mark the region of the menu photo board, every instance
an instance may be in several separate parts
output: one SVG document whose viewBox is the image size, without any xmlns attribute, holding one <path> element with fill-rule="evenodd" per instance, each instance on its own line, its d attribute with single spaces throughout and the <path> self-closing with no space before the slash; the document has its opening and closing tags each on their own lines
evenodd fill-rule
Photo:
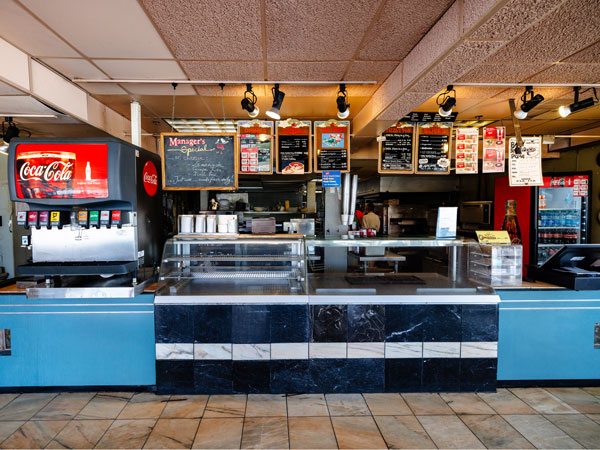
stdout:
<svg viewBox="0 0 600 450">
<path fill-rule="evenodd" d="M 328 121 L 319 121 L 315 122 L 315 172 L 320 173 L 324 171 L 335 170 L 342 172 L 350 172 L 350 122 L 331 119 Z"/>
<path fill-rule="evenodd" d="M 450 122 L 419 122 L 417 126 L 416 174 L 449 174 L 450 170 L 450 144 L 453 124 Z"/>
<path fill-rule="evenodd" d="M 239 121 L 237 124 L 238 128 L 239 150 L 239 160 L 238 165 L 240 174 L 273 174 L 272 138 L 273 134 L 273 121 L 267 121 L 253 120 L 251 121 Z"/>
<path fill-rule="evenodd" d="M 483 136 L 483 156 L 482 167 L 483 173 L 503 173 L 505 170 L 505 148 L 506 146 L 505 127 L 501 126 L 499 127 L 484 127 Z"/>
<path fill-rule="evenodd" d="M 456 174 L 478 174 L 478 159 L 479 137 L 479 130 L 476 128 L 457 128 L 455 138 L 455 148 Z"/>
<path fill-rule="evenodd" d="M 161 133 L 161 146 L 163 182 L 163 189 L 168 190 L 236 190 L 238 185 L 237 152 L 237 142 L 236 133 Z"/>
<path fill-rule="evenodd" d="M 379 142 L 378 173 L 414 173 L 414 165 L 413 161 L 414 151 L 414 140 L 416 123 L 412 122 L 399 122 L 394 126 L 387 129 L 380 137 Z"/>
<path fill-rule="evenodd" d="M 288 119 L 276 122 L 276 171 L 278 174 L 291 175 L 303 174 L 312 172 L 311 121 L 301 121 L 293 119 Z"/>
</svg>

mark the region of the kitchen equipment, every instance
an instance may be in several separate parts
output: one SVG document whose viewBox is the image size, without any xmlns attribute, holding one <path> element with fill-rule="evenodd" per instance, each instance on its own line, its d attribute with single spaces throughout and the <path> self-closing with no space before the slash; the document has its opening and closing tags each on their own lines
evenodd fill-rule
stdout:
<svg viewBox="0 0 600 450">
<path fill-rule="evenodd" d="M 179 233 L 188 234 L 193 233 L 194 231 L 194 216 L 192 215 L 180 215 L 179 218 Z"/>
<path fill-rule="evenodd" d="M 206 232 L 209 233 L 216 233 L 216 224 L 217 216 L 215 215 L 207 215 L 206 218 Z"/>
<path fill-rule="evenodd" d="M 194 230 L 195 228 L 195 233 L 204 233 L 206 230 L 206 216 L 204 215 L 196 215 L 195 218 L 195 225 Z"/>
<path fill-rule="evenodd" d="M 463 230 L 482 230 L 491 229 L 493 224 L 492 221 L 493 201 L 470 201 L 468 202 L 461 202 L 459 205 L 459 221 Z"/>
<path fill-rule="evenodd" d="M 251 223 L 252 234 L 274 234 L 276 231 L 276 220 L 272 216 L 268 218 L 252 218 Z"/>
</svg>

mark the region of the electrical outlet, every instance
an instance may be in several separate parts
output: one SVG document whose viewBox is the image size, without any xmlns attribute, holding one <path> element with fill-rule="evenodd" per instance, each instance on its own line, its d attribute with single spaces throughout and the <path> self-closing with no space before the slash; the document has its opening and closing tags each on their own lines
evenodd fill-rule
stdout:
<svg viewBox="0 0 600 450">
<path fill-rule="evenodd" d="M 596 349 L 600 349 L 600 323 L 595 323 L 594 328 L 594 348 Z"/>
</svg>

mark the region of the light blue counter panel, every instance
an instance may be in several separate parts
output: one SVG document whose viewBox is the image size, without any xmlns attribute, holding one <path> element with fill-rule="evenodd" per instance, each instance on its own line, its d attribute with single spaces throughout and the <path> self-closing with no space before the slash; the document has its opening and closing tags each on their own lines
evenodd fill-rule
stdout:
<svg viewBox="0 0 600 450">
<path fill-rule="evenodd" d="M 498 290 L 501 300 L 499 313 L 498 362 L 498 380 L 581 380 L 600 379 L 600 349 L 594 349 L 594 323 L 600 323 L 600 291 L 542 290 Z"/>
<path fill-rule="evenodd" d="M 142 386 L 155 384 L 155 351 L 153 294 L 145 294 L 132 298 L 108 299 L 28 299 L 23 295 L 0 295 L 0 329 L 11 329 L 12 350 L 10 356 L 0 356 L 0 387 L 79 386 Z"/>
</svg>

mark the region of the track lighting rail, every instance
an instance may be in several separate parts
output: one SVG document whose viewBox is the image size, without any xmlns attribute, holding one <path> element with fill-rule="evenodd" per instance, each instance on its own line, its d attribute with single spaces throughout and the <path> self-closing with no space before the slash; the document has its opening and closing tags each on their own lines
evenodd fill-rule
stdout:
<svg viewBox="0 0 600 450">
<path fill-rule="evenodd" d="M 276 84 L 283 85 L 312 86 L 339 86 L 340 81 L 323 81 L 313 80 L 291 81 L 264 80 L 254 81 L 238 81 L 240 80 L 228 81 L 196 80 L 144 79 L 101 79 L 79 78 L 72 78 L 73 83 L 102 83 L 125 84 L 131 83 L 140 84 L 171 84 L 176 83 L 179 85 L 212 85 L 219 86 L 220 84 L 231 85 L 245 85 L 249 84 L 256 85 L 272 85 Z M 378 81 L 344 81 L 345 85 L 375 85 Z"/>
</svg>

